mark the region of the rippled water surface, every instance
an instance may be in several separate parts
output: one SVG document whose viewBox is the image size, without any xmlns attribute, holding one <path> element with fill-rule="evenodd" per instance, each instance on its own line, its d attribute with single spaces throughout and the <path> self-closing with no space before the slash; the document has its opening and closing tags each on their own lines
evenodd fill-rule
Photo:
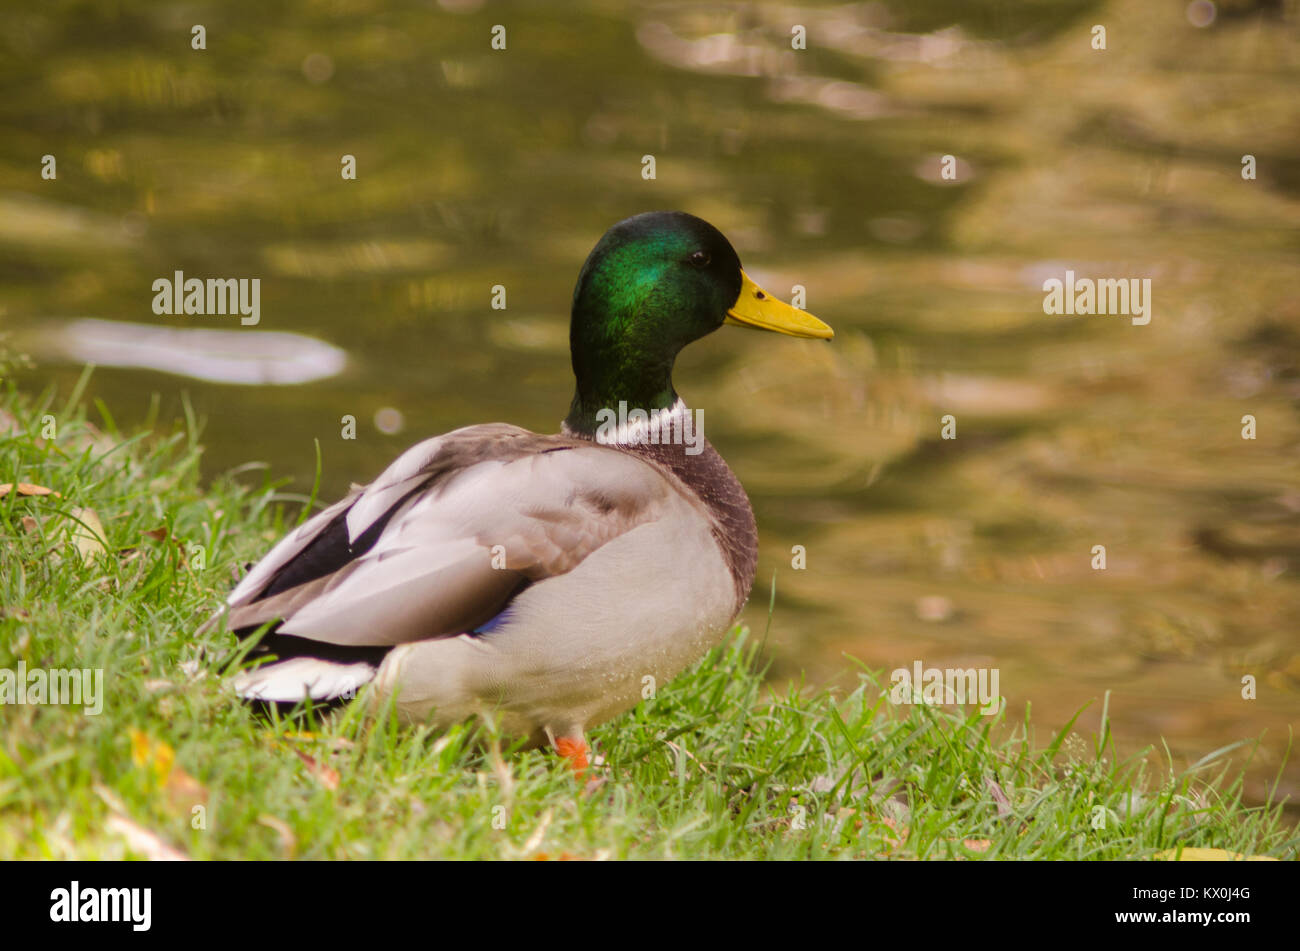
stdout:
<svg viewBox="0 0 1300 951">
<path fill-rule="evenodd" d="M 25 384 L 70 386 L 84 360 L 100 363 L 89 388 L 127 426 L 161 393 L 164 413 L 179 414 L 184 393 L 206 419 L 207 474 L 259 459 L 307 490 L 319 439 L 328 494 L 373 477 L 407 443 L 464 424 L 498 419 L 553 432 L 570 399 L 566 309 L 581 260 L 609 224 L 644 209 L 683 208 L 711 220 L 731 237 L 752 275 L 776 293 L 806 286 L 808 307 L 838 330 L 832 345 L 726 330 L 692 347 L 678 363 L 677 386 L 751 493 L 762 533 L 760 582 L 745 618 L 762 630 L 773 573 L 778 591 L 770 641 L 777 676 L 848 682 L 852 655 L 874 668 L 995 666 L 1012 707 L 1029 704 L 1044 735 L 1091 699 L 1079 729 L 1095 729 L 1103 693 L 1126 750 L 1167 740 L 1178 768 L 1235 739 L 1265 735 L 1250 770 L 1250 795 L 1263 797 L 1300 711 L 1300 268 L 1300 49 L 1296 24 L 1271 3 L 1226 2 L 1204 27 L 1205 4 L 988 2 L 825 4 L 592 3 L 557 17 L 551 4 L 319 2 L 176 6 L 124 1 L 36 4 L 4 16 L 0 103 L 0 321 L 38 362 Z M 1081 276 L 1151 278 L 1152 321 L 1044 315 L 1042 282 L 1070 269 Z M 260 319 L 155 316 L 151 283 L 178 270 L 196 277 L 260 278 Z M 57 156 L 57 180 L 39 179 L 41 155 Z M 791 24 L 807 27 L 808 50 L 790 49 Z M 208 49 L 190 49 L 192 23 L 205 23 Z M 507 25 L 507 50 L 490 50 L 490 28 Z M 1289 765 L 1279 792 L 1296 793 L 1300 767 Z M 1107 51 L 1090 48 L 1092 25 L 1107 27 Z M 507 288 L 507 310 L 489 308 L 494 284 Z M 356 441 L 339 438 L 345 414 L 359 421 Z M 341 179 L 342 155 L 356 156 L 357 180 Z M 1242 155 L 1256 156 L 1257 179 L 1242 180 Z M 656 180 L 641 178 L 643 155 L 656 156 Z M 1257 678 L 1258 699 L 1241 699 L 1245 675 Z M 943 416 L 954 416 L 957 439 L 939 438 Z M 1242 416 L 1256 418 L 1257 439 L 1242 440 Z M 807 569 L 791 568 L 792 547 L 805 546 Z M 1106 546 L 1106 570 L 1093 570 L 1093 546 Z M 942 155 L 954 155 L 956 180 L 942 177 Z"/>
</svg>

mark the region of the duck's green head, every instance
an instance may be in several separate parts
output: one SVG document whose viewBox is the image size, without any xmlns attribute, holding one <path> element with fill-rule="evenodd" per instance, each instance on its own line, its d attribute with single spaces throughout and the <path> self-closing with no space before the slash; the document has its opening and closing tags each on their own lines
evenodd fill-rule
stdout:
<svg viewBox="0 0 1300 951">
<path fill-rule="evenodd" d="M 650 411 L 670 407 L 677 399 L 671 379 L 674 360 L 683 347 L 728 323 L 803 337 L 829 339 L 834 335 L 829 325 L 765 292 L 745 275 L 736 252 L 720 231 L 701 219 L 682 212 L 651 212 L 626 219 L 608 230 L 594 248 L 582 269 L 575 290 L 570 333 L 571 357 L 578 388 L 565 426 L 576 432 L 593 432 L 598 411 L 626 402 L 628 407 Z"/>
</svg>

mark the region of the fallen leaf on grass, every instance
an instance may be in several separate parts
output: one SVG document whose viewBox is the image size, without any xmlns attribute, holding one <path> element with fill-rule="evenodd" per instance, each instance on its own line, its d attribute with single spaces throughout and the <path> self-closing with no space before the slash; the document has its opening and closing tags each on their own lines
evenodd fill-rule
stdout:
<svg viewBox="0 0 1300 951">
<path fill-rule="evenodd" d="M 524 844 L 520 853 L 526 855 L 539 848 L 553 819 L 553 809 L 547 809 L 542 816 L 537 827 Z"/>
<path fill-rule="evenodd" d="M 319 734 L 307 731 L 292 731 L 280 733 L 269 731 L 263 731 L 262 738 L 268 745 L 274 747 L 281 743 L 314 743 L 327 739 Z M 334 737 L 328 739 L 328 745 L 331 751 L 335 751 L 354 748 L 355 744 L 350 740 L 344 737 Z"/>
<path fill-rule="evenodd" d="M 165 741 L 153 739 L 138 729 L 133 728 L 129 730 L 133 764 L 149 773 L 152 786 L 164 792 L 173 810 L 183 814 L 190 813 L 195 805 L 206 803 L 208 796 L 206 788 L 196 779 L 175 765 L 175 752 Z"/>
<path fill-rule="evenodd" d="M 999 818 L 1004 818 L 1013 814 L 1013 809 L 1010 800 L 997 782 L 990 777 L 986 777 L 985 782 L 986 788 L 991 795 L 996 805 Z"/>
<path fill-rule="evenodd" d="M 873 822 L 878 825 L 882 825 L 889 831 L 879 833 L 886 847 L 879 853 L 881 857 L 886 857 L 902 848 L 909 833 L 908 825 L 899 823 L 888 817 L 876 817 Z"/>
<path fill-rule="evenodd" d="M 169 775 L 165 785 L 165 790 L 174 811 L 193 814 L 193 807 L 207 803 L 208 791 L 198 780 L 179 768 L 174 768 Z"/>
<path fill-rule="evenodd" d="M 709 771 L 690 751 L 680 746 L 676 743 L 671 741 L 665 741 L 667 746 L 679 754 L 683 754 L 694 762 L 700 768 L 703 773 L 707 775 Z"/>
<path fill-rule="evenodd" d="M 117 553 L 124 565 L 128 564 L 145 556 L 145 551 L 135 544 L 117 549 Z M 157 528 L 141 532 L 141 538 L 157 542 L 163 542 L 169 539 L 169 529 L 165 525 Z M 172 542 L 179 552 L 183 562 L 186 556 L 183 543 L 178 539 L 173 538 Z"/>
<path fill-rule="evenodd" d="M 189 861 L 188 857 L 167 843 L 155 833 L 120 815 L 112 815 L 107 821 L 108 829 L 122 836 L 126 840 L 127 848 L 151 861 Z"/>
<path fill-rule="evenodd" d="M 296 853 L 296 837 L 287 823 L 276 817 L 266 814 L 260 814 L 257 819 L 258 823 L 275 831 L 279 837 L 281 848 L 286 858 L 293 858 Z"/>
<path fill-rule="evenodd" d="M 166 780 L 174 763 L 174 751 L 165 741 L 153 739 L 137 728 L 130 728 L 128 734 L 130 739 L 132 761 L 135 766 L 147 769 L 153 776 L 156 783 L 160 786 Z"/>
<path fill-rule="evenodd" d="M 107 550 L 105 543 L 106 535 L 103 525 L 96 512 L 90 508 L 72 508 L 66 514 L 47 518 L 45 523 L 50 539 L 60 545 L 64 539 L 70 540 L 85 564 L 91 565 L 99 554 Z M 30 533 L 41 529 L 41 522 L 30 516 L 23 516 L 21 523 L 25 532 Z M 58 553 L 54 552 L 50 556 L 52 564 L 60 560 Z"/>
<path fill-rule="evenodd" d="M 102 524 L 96 512 L 89 508 L 77 508 L 72 511 L 73 522 L 70 530 L 73 543 L 81 555 L 83 562 L 88 565 L 92 564 L 98 554 L 107 550 L 104 542 L 106 535 Z"/>
<path fill-rule="evenodd" d="M 300 758 L 307 767 L 309 773 L 326 789 L 332 791 L 337 790 L 340 782 L 340 775 L 337 770 L 321 763 L 303 751 L 295 749 L 294 753 Z"/>
<path fill-rule="evenodd" d="M 56 497 L 62 497 L 59 493 L 49 488 L 33 484 L 21 483 L 0 483 L 0 499 L 16 490 L 17 494 L 25 496 L 43 496 L 52 495 Z"/>
</svg>

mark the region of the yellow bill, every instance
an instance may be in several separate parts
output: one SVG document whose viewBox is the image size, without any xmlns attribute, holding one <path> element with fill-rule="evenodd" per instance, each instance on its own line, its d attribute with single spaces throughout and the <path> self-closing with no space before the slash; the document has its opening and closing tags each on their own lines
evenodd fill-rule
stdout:
<svg viewBox="0 0 1300 951">
<path fill-rule="evenodd" d="M 728 311 L 724 323 L 775 332 L 798 337 L 830 340 L 834 335 L 832 328 L 814 316 L 790 305 L 762 289 L 742 270 L 742 288 L 736 301 Z"/>
</svg>

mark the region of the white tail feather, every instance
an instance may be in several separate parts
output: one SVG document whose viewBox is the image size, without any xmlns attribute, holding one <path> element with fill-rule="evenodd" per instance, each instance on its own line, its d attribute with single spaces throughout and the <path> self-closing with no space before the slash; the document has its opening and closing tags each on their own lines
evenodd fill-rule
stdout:
<svg viewBox="0 0 1300 951">
<path fill-rule="evenodd" d="M 315 701 L 342 699 L 352 699 L 361 686 L 373 679 L 377 668 L 365 662 L 343 663 L 308 657 L 294 657 L 242 672 L 234 678 L 233 685 L 238 695 L 248 700 L 293 703 L 309 698 Z"/>
</svg>

